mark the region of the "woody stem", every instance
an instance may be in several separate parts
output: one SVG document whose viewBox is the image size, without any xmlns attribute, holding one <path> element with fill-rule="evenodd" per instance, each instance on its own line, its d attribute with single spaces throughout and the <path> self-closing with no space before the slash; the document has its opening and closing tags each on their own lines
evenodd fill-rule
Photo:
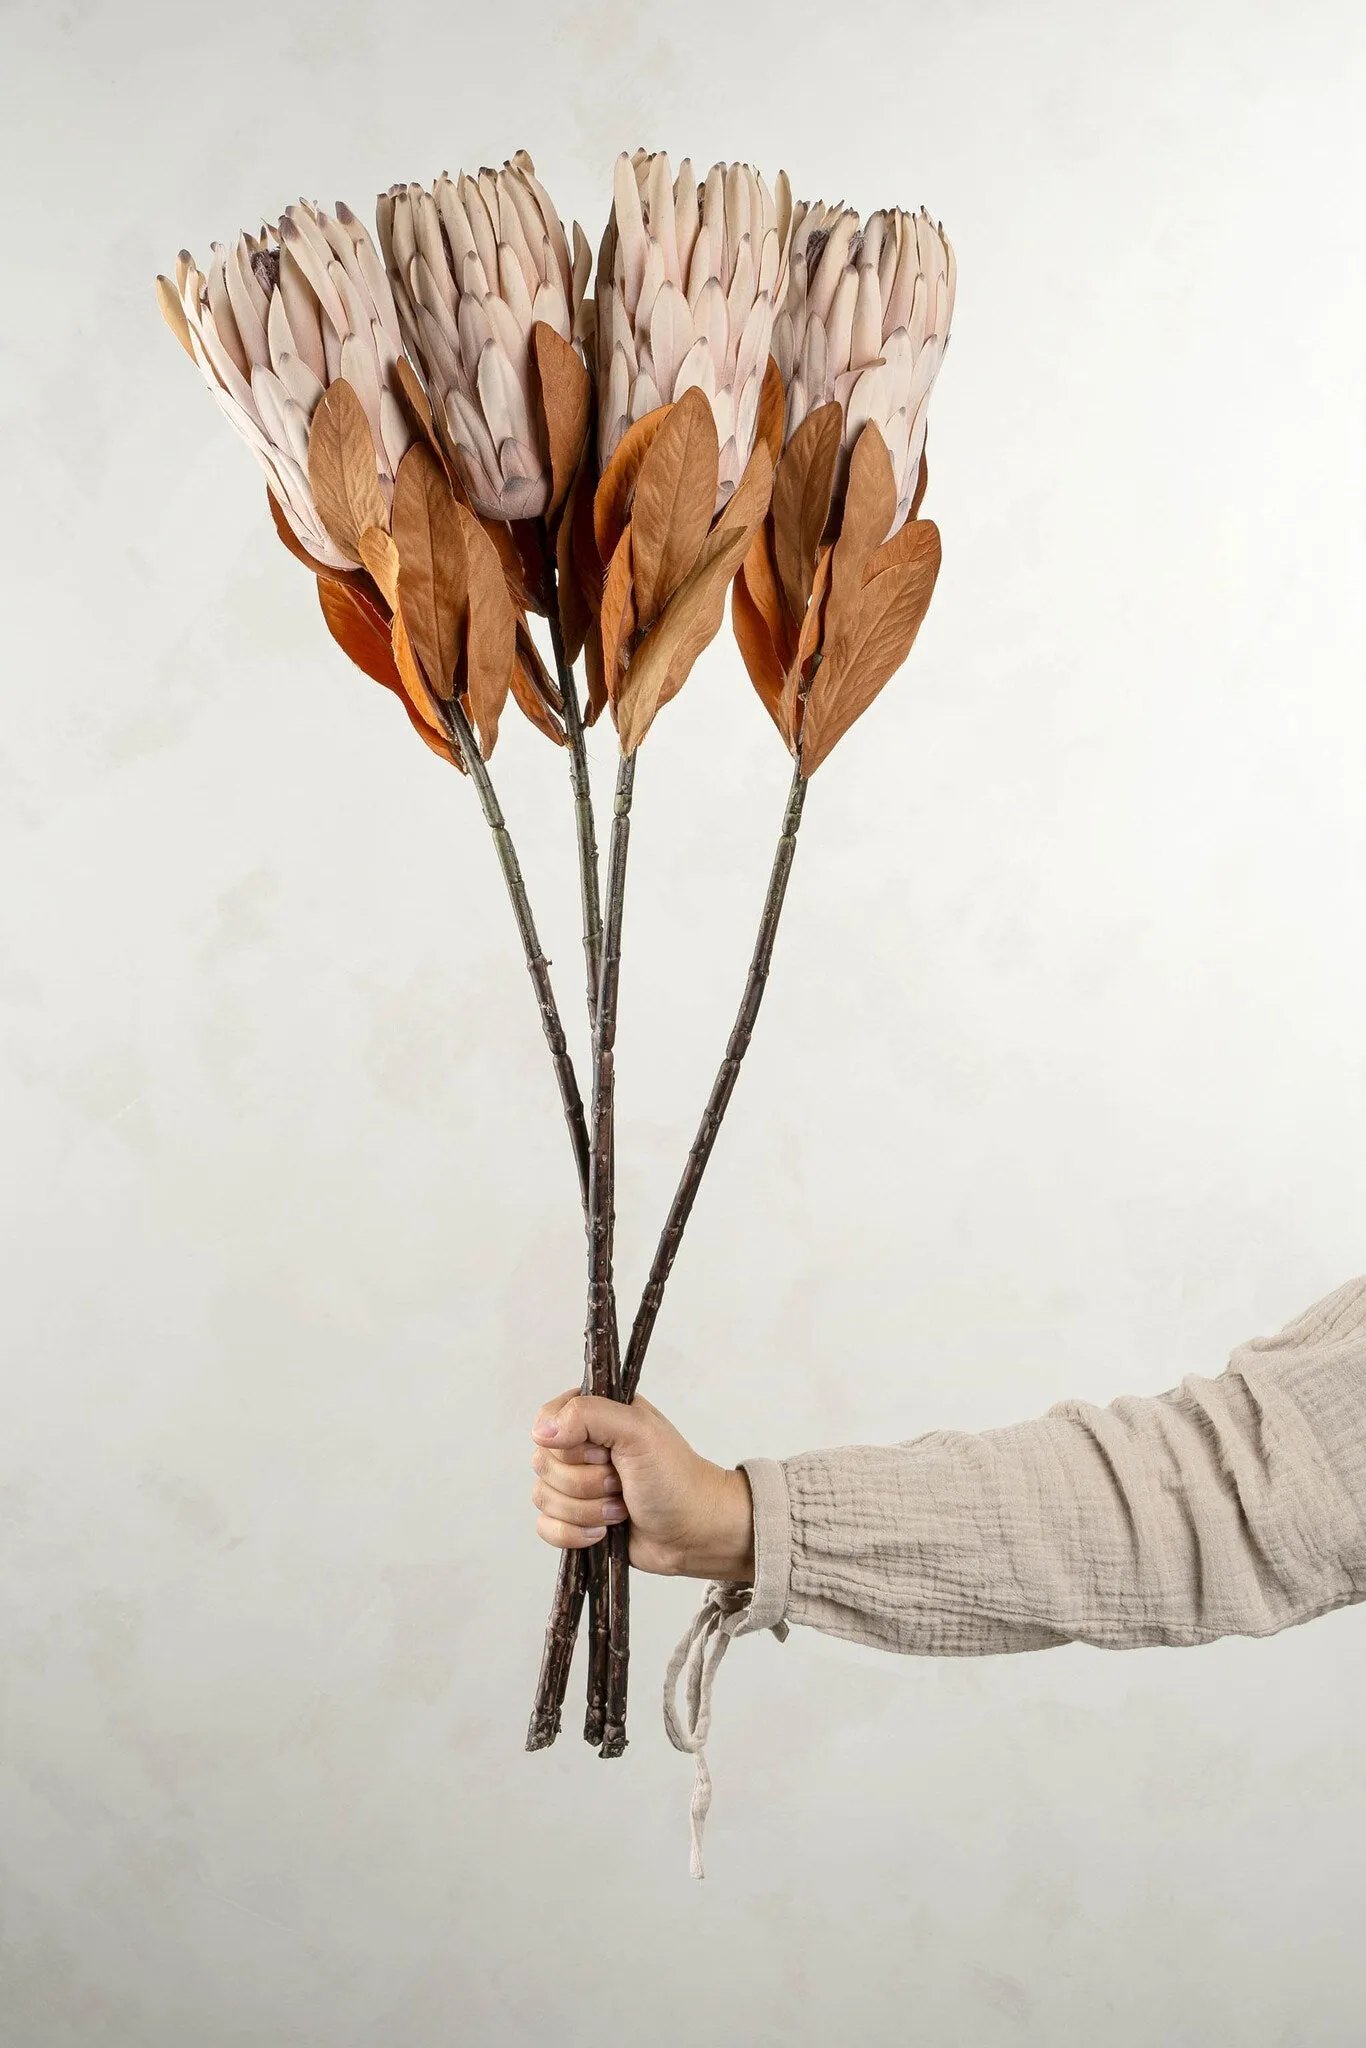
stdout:
<svg viewBox="0 0 1366 2048">
<path fill-rule="evenodd" d="M 550 1051 L 575 1160 L 583 1203 L 587 1212 L 590 1182 L 590 1148 L 583 1104 L 549 974 L 549 964 L 541 948 L 518 857 L 487 768 L 466 715 L 458 700 L 444 707 L 453 741 L 458 747 L 477 794 L 492 837 L 516 921 L 546 1041 Z"/>
<path fill-rule="evenodd" d="M 623 755 L 619 761 L 608 860 L 604 927 L 594 1041 L 588 1209 L 589 1271 L 586 1354 L 591 1392 L 601 1397 L 622 1398 L 621 1371 L 613 1339 L 612 1290 L 615 1149 L 614 1136 L 615 1051 L 623 913 L 636 755 Z M 607 1759 L 621 1754 L 626 1745 L 625 1723 L 629 1581 L 629 1531 L 623 1523 L 612 1528 L 605 1540 L 606 1600 L 598 1595 L 585 1737 L 600 1742 L 600 1754 Z"/>
<path fill-rule="evenodd" d="M 572 663 L 566 658 L 553 567 L 549 572 L 548 616 L 563 710 L 575 810 L 590 1032 L 595 1028 L 602 947 L 598 851 L 582 713 Z M 546 1632 L 536 1693 L 525 1746 L 530 1752 L 552 1745 L 560 1730 L 562 1709 L 585 1596 L 593 1580 L 595 1620 L 603 1588 L 599 1554 L 595 1551 L 563 1551 Z M 616 1310 L 612 1299 L 610 1321 L 614 1373 L 617 1359 Z M 589 1690 L 605 1696 L 605 1685 L 590 1672 Z M 601 1741 L 595 1725 L 588 1739 Z M 583 1385 L 589 1389 L 589 1373 L 586 1365 Z"/>
</svg>

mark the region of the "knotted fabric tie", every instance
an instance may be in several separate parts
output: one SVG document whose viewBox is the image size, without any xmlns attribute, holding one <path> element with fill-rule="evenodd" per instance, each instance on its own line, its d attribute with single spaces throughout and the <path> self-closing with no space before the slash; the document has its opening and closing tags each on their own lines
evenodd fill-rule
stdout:
<svg viewBox="0 0 1366 2048">
<path fill-rule="evenodd" d="M 734 1635 L 740 1631 L 748 1618 L 753 1588 L 729 1583 L 710 1584 L 702 1605 L 673 1654 L 666 1673 L 663 1704 L 666 1729 L 674 1748 L 695 1757 L 695 1777 L 690 1812 L 690 1875 L 703 1879 L 702 1848 L 703 1833 L 712 1795 L 712 1781 L 703 1749 L 710 1729 L 714 1676 Z M 686 1676 L 684 1704 L 680 1712 L 677 1694 L 679 1678 Z M 780 1621 L 772 1631 L 782 1641 L 787 1635 L 787 1623 Z"/>
</svg>

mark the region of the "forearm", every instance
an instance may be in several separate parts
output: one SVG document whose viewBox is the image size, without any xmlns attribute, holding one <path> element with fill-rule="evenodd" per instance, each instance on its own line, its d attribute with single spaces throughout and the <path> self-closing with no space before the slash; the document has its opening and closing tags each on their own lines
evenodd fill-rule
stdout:
<svg viewBox="0 0 1366 2048">
<path fill-rule="evenodd" d="M 1173 1393 L 1098 1408 L 1070 1402 L 1032 1423 L 977 1435 L 937 1433 L 906 1445 L 812 1452 L 782 1462 L 747 1461 L 755 1514 L 757 1565 L 750 1629 L 787 1621 L 889 1649 L 924 1654 L 988 1654 L 1083 1641 L 1111 1648 L 1203 1642 L 1227 1634 L 1265 1635 L 1366 1596 L 1366 1283 L 1356 1281 L 1273 1340 L 1241 1347 L 1220 1379 L 1188 1379 Z"/>
</svg>

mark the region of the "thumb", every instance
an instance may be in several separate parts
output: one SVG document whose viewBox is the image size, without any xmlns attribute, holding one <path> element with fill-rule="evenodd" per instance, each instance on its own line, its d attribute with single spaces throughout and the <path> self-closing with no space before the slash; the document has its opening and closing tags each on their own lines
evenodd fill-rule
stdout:
<svg viewBox="0 0 1366 2048">
<path fill-rule="evenodd" d="M 543 1414 L 531 1432 L 537 1441 L 561 1449 L 571 1449 L 590 1444 L 628 1453 L 643 1447 L 642 1417 L 629 1404 L 590 1395 L 571 1396 L 555 1413 Z"/>
</svg>

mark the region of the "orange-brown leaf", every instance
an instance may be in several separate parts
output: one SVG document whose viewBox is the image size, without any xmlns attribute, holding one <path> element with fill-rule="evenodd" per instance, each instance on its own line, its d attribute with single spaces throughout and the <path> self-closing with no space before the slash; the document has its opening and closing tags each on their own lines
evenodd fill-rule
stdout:
<svg viewBox="0 0 1366 2048">
<path fill-rule="evenodd" d="M 317 583 L 320 607 L 332 637 L 357 667 L 374 680 L 391 689 L 401 689 L 400 677 L 393 656 L 388 625 L 378 610 L 355 590 L 331 579 L 319 577 Z"/>
<path fill-rule="evenodd" d="M 859 594 L 870 557 L 886 538 L 896 512 L 896 489 L 889 451 L 877 426 L 869 420 L 862 429 L 853 451 L 839 534 L 833 546 L 830 573 L 830 592 L 826 608 L 822 646 L 826 654 L 834 653 L 842 636 L 853 627 L 859 608 Z"/>
<path fill-rule="evenodd" d="M 267 483 L 267 498 L 273 524 L 280 540 L 290 553 L 316 576 L 349 583 L 361 580 L 358 570 L 337 569 L 314 559 L 304 547 L 290 525 L 271 487 Z"/>
<path fill-rule="evenodd" d="M 917 521 L 909 528 L 915 545 L 901 559 L 868 580 L 861 592 L 856 618 L 833 651 L 825 655 L 811 684 L 802 725 L 802 760 L 805 773 L 810 776 L 906 659 L 928 607 L 939 568 L 941 551 L 938 532 L 932 521 Z"/>
<path fill-rule="evenodd" d="M 601 628 L 598 616 L 594 615 L 590 620 L 583 648 L 583 654 L 587 684 L 587 699 L 585 709 L 585 725 L 590 727 L 594 725 L 609 702 L 605 668 Z"/>
<path fill-rule="evenodd" d="M 395 663 L 398 670 L 406 697 L 410 700 L 418 717 L 435 730 L 445 732 L 446 722 L 441 707 L 431 692 L 414 652 L 401 611 L 396 611 L 391 622 L 391 641 Z"/>
<path fill-rule="evenodd" d="M 632 659 L 616 693 L 614 708 L 623 752 L 633 753 L 647 732 L 657 711 L 680 690 L 701 652 L 715 636 L 723 621 L 726 591 L 744 559 L 768 507 L 773 471 L 766 443 L 757 443 L 739 485 L 708 535 L 696 563 Z"/>
<path fill-rule="evenodd" d="M 391 691 L 400 700 L 415 730 L 433 750 L 449 761 L 454 758 L 442 734 L 423 719 L 405 687 L 391 647 L 389 631 L 381 614 L 362 593 L 333 578 L 318 578 L 319 603 L 333 639 L 362 671 Z"/>
<path fill-rule="evenodd" d="M 928 463 L 926 453 L 922 451 L 917 480 L 907 517 L 912 521 L 916 519 L 927 489 L 928 479 Z"/>
<path fill-rule="evenodd" d="M 591 381 L 578 352 L 554 328 L 539 320 L 532 327 L 531 347 L 540 383 L 540 395 L 552 467 L 552 494 L 547 516 L 552 519 L 566 500 L 583 453 L 591 409 Z"/>
<path fill-rule="evenodd" d="M 511 677 L 511 692 L 520 709 L 532 724 L 554 742 L 561 745 L 565 743 L 564 731 L 556 710 L 559 694 L 546 670 L 524 619 L 519 615 L 517 623 L 516 654 Z"/>
<path fill-rule="evenodd" d="M 778 582 L 773 556 L 772 513 L 758 529 L 745 560 L 744 573 L 750 598 L 761 614 L 782 666 L 786 668 L 794 651 L 795 636 L 790 630 Z"/>
<path fill-rule="evenodd" d="M 784 725 L 783 706 L 784 669 L 775 648 L 767 621 L 749 590 L 747 576 L 748 556 L 732 586 L 732 628 L 743 659 L 757 694 L 787 744 L 791 746 L 791 736 Z"/>
<path fill-rule="evenodd" d="M 610 563 L 628 518 L 630 500 L 644 457 L 667 416 L 669 407 L 663 406 L 647 414 L 629 428 L 614 452 L 597 485 L 594 500 L 594 528 L 599 555 L 604 563 Z"/>
<path fill-rule="evenodd" d="M 632 534 L 629 525 L 621 534 L 607 572 L 599 617 L 604 684 L 608 699 L 614 702 L 621 669 L 621 656 L 635 632 L 635 617 L 632 592 Z"/>
<path fill-rule="evenodd" d="M 466 633 L 464 677 L 471 715 L 477 730 L 482 754 L 488 759 L 496 742 L 499 720 L 508 695 L 516 653 L 516 618 L 496 549 L 478 519 L 463 508 L 457 508 L 467 555 L 468 616 Z"/>
<path fill-rule="evenodd" d="M 630 515 L 633 583 L 638 626 L 643 629 L 656 619 L 698 559 L 712 519 L 718 484 L 719 448 L 712 407 L 702 389 L 692 387 L 669 409 L 643 459 L 636 480 Z"/>
<path fill-rule="evenodd" d="M 435 695 L 447 699 L 453 694 L 455 672 L 462 648 L 468 604 L 468 571 L 466 537 L 462 521 L 473 517 L 457 504 L 438 462 L 424 443 L 415 442 L 403 457 L 395 481 L 392 532 L 399 559 L 399 606 L 409 641 Z"/>
<path fill-rule="evenodd" d="M 339 379 L 328 388 L 315 410 L 310 430 L 308 472 L 311 491 L 323 526 L 337 547 L 353 560 L 359 560 L 358 537 L 368 526 L 389 526 L 368 419 L 358 396 L 347 381 Z"/>
<path fill-rule="evenodd" d="M 774 538 L 774 561 L 793 633 L 799 632 L 810 595 L 817 554 L 829 517 L 844 418 L 840 406 L 833 402 L 815 409 L 803 419 L 782 455 L 774 482 L 771 526 Z"/>
<path fill-rule="evenodd" d="M 574 478 L 557 532 L 556 545 L 559 622 L 566 657 L 572 664 L 583 649 L 590 618 L 600 606 L 604 573 L 592 527 L 592 475 L 590 463 L 585 459 Z"/>
<path fill-rule="evenodd" d="M 391 611 L 397 608 L 399 560 L 397 548 L 391 536 L 380 527 L 368 527 L 359 536 L 358 551 L 361 560 Z"/>
<path fill-rule="evenodd" d="M 788 729 L 798 735 L 801 729 L 805 695 L 822 644 L 833 550 L 825 546 L 818 555 L 811 596 L 802 624 L 795 655 L 789 666 L 784 685 L 783 717 Z"/>
<path fill-rule="evenodd" d="M 767 362 L 761 388 L 756 424 L 756 440 L 763 440 L 768 447 L 772 464 L 776 471 L 782 453 L 785 412 L 785 393 L 781 373 L 775 359 L 770 355 Z"/>
<path fill-rule="evenodd" d="M 444 454 L 436 427 L 430 400 L 414 367 L 406 357 L 400 355 L 395 366 L 395 374 L 405 406 L 413 425 L 444 464 Z"/>
</svg>

